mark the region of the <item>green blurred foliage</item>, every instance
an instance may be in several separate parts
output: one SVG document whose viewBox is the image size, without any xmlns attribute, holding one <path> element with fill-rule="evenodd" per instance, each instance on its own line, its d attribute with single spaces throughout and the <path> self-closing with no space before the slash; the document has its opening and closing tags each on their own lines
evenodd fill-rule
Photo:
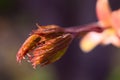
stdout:
<svg viewBox="0 0 120 80">
<path fill-rule="evenodd" d="M 120 66 L 115 68 L 114 68 L 110 75 L 108 80 L 120 80 Z"/>
<path fill-rule="evenodd" d="M 119 49 L 115 51 L 114 51 L 113 55 L 114 53 L 114 55 L 112 59 L 111 66 L 110 73 L 107 80 L 120 80 L 120 50 Z"/>
</svg>

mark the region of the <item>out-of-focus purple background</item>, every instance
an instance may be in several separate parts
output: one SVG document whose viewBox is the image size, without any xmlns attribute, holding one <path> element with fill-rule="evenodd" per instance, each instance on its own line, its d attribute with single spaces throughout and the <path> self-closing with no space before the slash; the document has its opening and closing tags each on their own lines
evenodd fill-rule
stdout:
<svg viewBox="0 0 120 80">
<path fill-rule="evenodd" d="M 80 25 L 89 23 L 97 21 L 95 10 L 95 6 L 96 0 L 0 0 L 0 53 L 0 80 L 120 80 L 120 49 L 114 47 L 110 45 L 111 46 L 99 46 L 89 53 L 85 54 L 80 50 L 79 45 L 79 39 L 77 39 L 73 41 L 65 55 L 60 60 L 53 64 L 49 65 L 45 67 L 39 67 L 39 65 L 35 71 L 30 64 L 25 61 L 22 62 L 22 66 L 21 64 L 17 64 L 16 59 L 16 54 L 18 50 L 24 41 L 29 35 L 28 35 L 33 29 L 37 29 L 38 28 L 34 25 L 37 23 L 44 25 L 55 24 L 63 27 L 67 27 Z M 110 0 L 110 4 L 111 4 L 113 10 L 120 8 L 120 0 Z"/>
</svg>

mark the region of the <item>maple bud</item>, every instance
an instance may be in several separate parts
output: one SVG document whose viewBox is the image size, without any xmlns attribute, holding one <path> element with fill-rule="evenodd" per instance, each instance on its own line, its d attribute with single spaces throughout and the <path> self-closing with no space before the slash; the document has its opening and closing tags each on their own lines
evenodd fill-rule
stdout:
<svg viewBox="0 0 120 80">
<path fill-rule="evenodd" d="M 26 54 L 29 60 L 29 62 L 31 62 L 34 68 L 39 64 L 43 66 L 48 64 L 52 63 L 61 58 L 62 55 L 63 57 L 63 55 L 68 47 L 68 46 L 72 40 L 72 35 L 68 33 L 65 32 L 64 29 L 55 25 L 50 25 L 46 26 L 38 26 L 38 29 L 33 31 L 32 33 L 21 47 L 17 54 L 17 61 L 20 62 L 21 62 L 22 59 L 25 58 Z"/>
</svg>

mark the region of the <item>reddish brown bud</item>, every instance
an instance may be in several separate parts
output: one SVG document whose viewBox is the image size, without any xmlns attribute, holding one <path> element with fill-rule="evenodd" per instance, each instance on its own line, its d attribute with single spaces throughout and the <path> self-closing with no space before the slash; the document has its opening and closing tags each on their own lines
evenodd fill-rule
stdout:
<svg viewBox="0 0 120 80">
<path fill-rule="evenodd" d="M 20 62 L 21 62 L 21 60 L 25 57 L 26 53 L 28 58 L 29 56 L 29 61 L 31 62 L 35 69 L 36 65 L 41 64 L 42 66 L 45 65 L 52 63 L 61 58 L 61 57 L 65 52 L 72 39 L 72 35 L 70 33 L 66 33 L 65 34 L 64 29 L 54 25 L 47 25 L 49 26 L 44 26 L 38 27 L 38 29 L 33 31 L 32 35 L 29 35 L 31 36 L 27 39 L 18 52 L 17 57 L 17 61 Z"/>
</svg>

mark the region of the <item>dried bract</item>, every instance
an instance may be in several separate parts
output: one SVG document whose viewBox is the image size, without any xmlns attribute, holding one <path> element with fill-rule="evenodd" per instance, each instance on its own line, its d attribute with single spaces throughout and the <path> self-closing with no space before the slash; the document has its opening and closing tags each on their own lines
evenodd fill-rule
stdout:
<svg viewBox="0 0 120 80">
<path fill-rule="evenodd" d="M 64 29 L 55 25 L 49 25 L 47 26 L 38 26 L 38 29 L 33 31 L 32 33 L 21 47 L 17 54 L 17 61 L 20 62 L 21 62 L 22 59 L 26 56 L 27 56 L 29 60 L 27 61 L 31 62 L 34 68 L 36 67 L 36 65 L 40 64 L 42 66 L 52 63 L 56 61 L 62 57 L 65 52 L 68 47 L 68 46 L 72 40 L 72 35 L 68 33 L 65 32 Z"/>
</svg>

